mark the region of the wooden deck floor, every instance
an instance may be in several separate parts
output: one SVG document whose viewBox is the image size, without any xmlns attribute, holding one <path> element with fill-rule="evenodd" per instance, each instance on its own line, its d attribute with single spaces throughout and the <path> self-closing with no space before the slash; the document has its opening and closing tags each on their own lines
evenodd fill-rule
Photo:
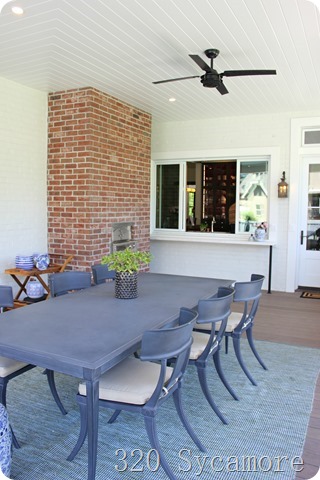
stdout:
<svg viewBox="0 0 320 480">
<path fill-rule="evenodd" d="M 320 348 L 320 299 L 305 299 L 300 297 L 301 292 L 292 293 L 272 292 L 271 294 L 263 293 L 255 322 L 254 331 L 254 336 L 256 339 L 302 346 L 316 348 Z M 305 465 L 302 471 L 296 474 L 296 479 L 310 479 L 316 475 L 320 465 L 320 375 L 319 373 L 312 411 L 310 417 L 306 440 L 303 455 Z"/>
</svg>

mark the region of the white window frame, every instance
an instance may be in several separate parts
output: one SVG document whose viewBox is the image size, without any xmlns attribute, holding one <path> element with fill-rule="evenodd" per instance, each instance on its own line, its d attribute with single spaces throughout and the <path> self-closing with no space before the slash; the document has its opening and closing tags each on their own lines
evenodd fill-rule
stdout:
<svg viewBox="0 0 320 480">
<path fill-rule="evenodd" d="M 182 239 L 199 240 L 203 241 L 204 237 L 202 233 L 185 231 L 185 214 L 186 202 L 185 188 L 186 182 L 186 166 L 187 162 L 199 162 L 218 161 L 237 160 L 237 169 L 239 169 L 241 161 L 255 161 L 268 160 L 269 185 L 268 194 L 268 210 L 269 240 L 275 242 L 277 234 L 277 215 L 278 211 L 277 206 L 277 186 L 282 172 L 278 172 L 278 168 L 280 155 L 280 149 L 276 147 L 237 149 L 228 149 L 215 151 L 154 153 L 151 162 L 151 198 L 150 211 L 151 215 L 150 230 L 151 239 L 157 240 L 162 239 Z M 178 229 L 164 229 L 155 227 L 156 216 L 156 172 L 158 164 L 180 164 L 179 220 Z M 248 235 L 242 232 L 233 234 L 220 232 L 213 232 L 210 237 L 210 241 L 223 240 L 227 242 L 237 240 L 243 241 Z M 237 170 L 237 196 L 239 191 L 239 171 Z M 239 220 L 239 214 L 237 208 L 236 219 L 237 225 Z"/>
</svg>

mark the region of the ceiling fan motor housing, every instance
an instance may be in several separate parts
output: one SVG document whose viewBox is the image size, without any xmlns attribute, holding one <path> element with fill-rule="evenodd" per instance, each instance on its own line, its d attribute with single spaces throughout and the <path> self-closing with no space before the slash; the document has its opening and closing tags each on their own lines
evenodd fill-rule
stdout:
<svg viewBox="0 0 320 480">
<path fill-rule="evenodd" d="M 221 81 L 221 80 L 218 74 L 212 73 L 207 73 L 201 76 L 201 83 L 202 83 L 204 87 L 211 88 L 215 88 Z"/>
</svg>

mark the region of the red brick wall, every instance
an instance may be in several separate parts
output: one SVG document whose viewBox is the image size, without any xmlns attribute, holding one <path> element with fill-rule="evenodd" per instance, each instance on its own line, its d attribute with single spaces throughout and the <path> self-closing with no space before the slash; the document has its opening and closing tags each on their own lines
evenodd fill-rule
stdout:
<svg viewBox="0 0 320 480">
<path fill-rule="evenodd" d="M 72 269 L 89 270 L 93 263 L 99 263 L 101 256 L 109 253 L 111 234 L 111 224 L 115 222 L 128 221 L 134 222 L 133 238 L 138 240 L 139 250 L 149 250 L 150 200 L 151 115 L 92 88 L 84 88 L 69 91 L 59 92 L 49 94 L 48 122 L 48 250 L 52 253 L 65 254 L 74 253 Z"/>
</svg>

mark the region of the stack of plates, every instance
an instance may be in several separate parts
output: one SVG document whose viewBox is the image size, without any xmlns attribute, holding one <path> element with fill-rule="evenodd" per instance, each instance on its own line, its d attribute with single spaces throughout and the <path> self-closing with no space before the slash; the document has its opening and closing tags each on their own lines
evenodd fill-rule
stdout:
<svg viewBox="0 0 320 480">
<path fill-rule="evenodd" d="M 33 256 L 25 256 L 17 255 L 15 260 L 16 268 L 22 269 L 25 270 L 32 270 L 34 267 Z"/>
</svg>

